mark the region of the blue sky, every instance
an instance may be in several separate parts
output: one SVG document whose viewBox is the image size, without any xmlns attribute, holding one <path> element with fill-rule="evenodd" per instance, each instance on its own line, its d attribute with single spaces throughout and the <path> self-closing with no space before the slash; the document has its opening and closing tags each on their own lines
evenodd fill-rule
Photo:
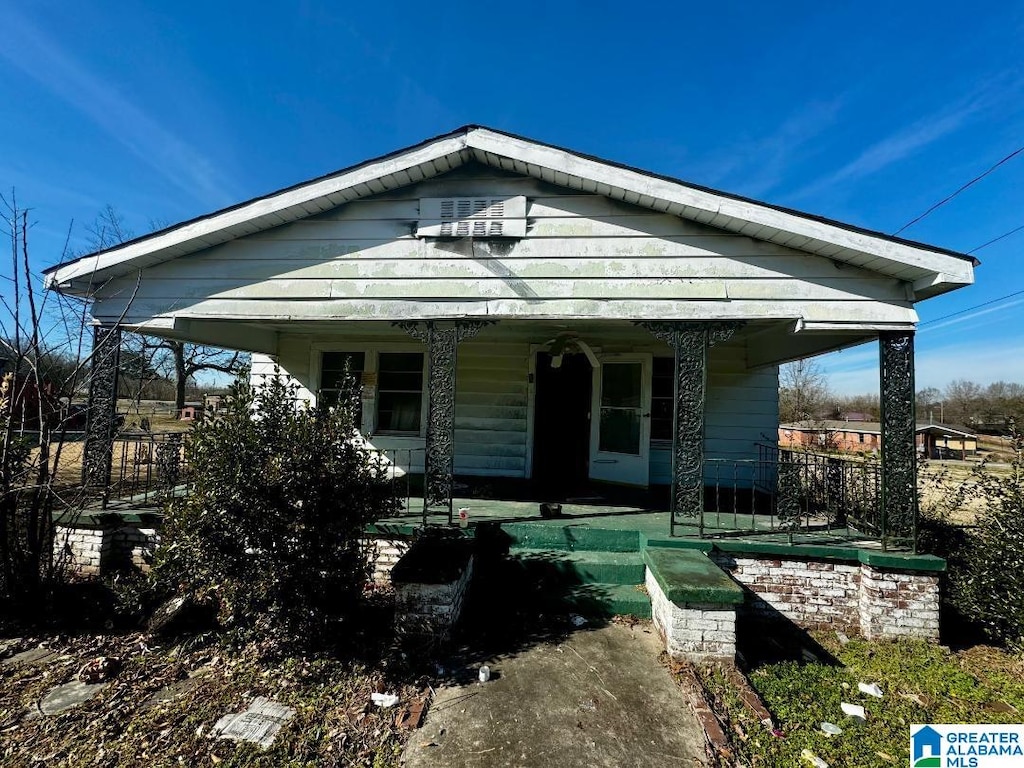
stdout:
<svg viewBox="0 0 1024 768">
<path fill-rule="evenodd" d="M 85 247 L 84 225 L 110 203 L 136 232 L 188 218 L 373 157 L 468 123 L 479 123 L 721 189 L 891 233 L 1024 143 L 1024 2 L 924 3 L 521 3 L 504 6 L 469 3 L 140 3 L 43 1 L 5 4 L 0 44 L 0 190 L 16 189 L 20 202 L 33 208 L 32 250 L 40 268 L 57 260 L 71 221 L 73 249 Z M 918 386 L 943 386 L 953 378 L 1024 380 L 1024 294 L 944 320 L 938 318 L 1024 289 L 1024 230 L 976 253 L 983 260 L 975 286 L 919 305 Z M 911 238 L 966 252 L 1024 223 L 1024 158 L 1022 154 L 903 234 Z M 861 392 L 877 388 L 877 358 L 872 345 L 821 358 L 836 391 Z"/>
</svg>

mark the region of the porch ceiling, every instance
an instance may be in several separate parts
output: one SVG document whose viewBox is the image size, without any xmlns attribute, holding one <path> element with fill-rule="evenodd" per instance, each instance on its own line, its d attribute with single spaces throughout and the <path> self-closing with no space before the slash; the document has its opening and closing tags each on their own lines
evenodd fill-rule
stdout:
<svg viewBox="0 0 1024 768">
<path fill-rule="evenodd" d="M 165 324 L 144 326 L 145 333 L 166 338 L 272 355 L 279 354 L 282 337 L 305 337 L 323 341 L 359 340 L 370 343 L 374 341 L 408 340 L 408 335 L 390 321 L 302 321 L 261 323 L 235 320 L 194 320 L 177 318 Z M 756 320 L 744 324 L 729 344 L 745 347 L 747 368 L 756 368 L 777 364 L 854 346 L 875 340 L 879 330 L 899 330 L 896 326 L 869 328 L 836 324 L 825 327 L 788 319 L 778 320 Z M 476 339 L 483 342 L 544 344 L 562 334 L 571 334 L 586 342 L 597 351 L 646 348 L 655 351 L 668 347 L 630 320 L 579 320 L 501 320 L 483 330 Z"/>
</svg>

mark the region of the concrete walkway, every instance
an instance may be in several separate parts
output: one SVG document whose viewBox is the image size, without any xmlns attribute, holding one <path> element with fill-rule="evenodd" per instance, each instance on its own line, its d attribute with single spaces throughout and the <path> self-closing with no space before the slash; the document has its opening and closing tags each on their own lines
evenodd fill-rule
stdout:
<svg viewBox="0 0 1024 768">
<path fill-rule="evenodd" d="M 492 681 L 439 689 L 424 726 L 412 736 L 406 750 L 406 767 L 429 768 L 557 766 L 563 768 L 669 765 L 705 766 L 704 735 L 678 687 L 657 659 L 661 646 L 653 630 L 610 625 L 597 629 L 576 631 L 560 644 L 542 642 L 513 656 L 491 660 Z"/>
</svg>

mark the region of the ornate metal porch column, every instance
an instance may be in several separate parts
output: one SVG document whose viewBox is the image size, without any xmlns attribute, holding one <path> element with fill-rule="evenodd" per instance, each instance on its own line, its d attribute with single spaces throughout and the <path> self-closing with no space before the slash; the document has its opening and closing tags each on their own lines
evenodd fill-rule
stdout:
<svg viewBox="0 0 1024 768">
<path fill-rule="evenodd" d="M 106 488 L 110 484 L 114 436 L 116 429 L 117 388 L 121 331 L 119 327 L 109 328 L 98 326 L 94 330 L 94 335 L 82 469 L 82 481 L 84 485 Z"/>
<path fill-rule="evenodd" d="M 428 414 L 424 474 L 424 497 L 423 520 L 425 525 L 431 509 L 443 508 L 452 523 L 452 501 L 454 458 L 454 424 L 457 358 L 457 347 L 460 342 L 475 335 L 492 321 L 461 320 L 448 323 L 434 321 L 397 323 L 397 325 L 428 347 Z"/>
<path fill-rule="evenodd" d="M 671 347 L 674 353 L 674 383 L 672 481 L 670 509 L 670 534 L 674 536 L 678 518 L 697 518 L 701 536 L 703 534 L 704 474 L 704 415 L 707 375 L 707 352 L 710 347 L 729 339 L 742 324 L 738 322 L 643 321 L 638 324 Z"/>
<path fill-rule="evenodd" d="M 881 455 L 881 531 L 883 549 L 889 536 L 911 539 L 916 550 L 917 506 L 916 481 L 916 431 L 914 365 L 914 333 L 903 331 L 879 333 L 882 450 Z"/>
</svg>

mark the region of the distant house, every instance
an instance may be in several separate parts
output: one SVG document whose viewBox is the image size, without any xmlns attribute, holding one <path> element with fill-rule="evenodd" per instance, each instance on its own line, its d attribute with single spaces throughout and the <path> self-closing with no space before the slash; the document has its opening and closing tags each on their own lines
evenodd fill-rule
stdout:
<svg viewBox="0 0 1024 768">
<path fill-rule="evenodd" d="M 877 453 L 881 447 L 882 428 L 879 422 L 857 421 L 820 420 L 779 425 L 779 444 L 784 447 L 817 447 L 846 452 L 862 452 Z M 936 459 L 949 458 L 964 458 L 977 455 L 977 435 L 946 425 L 931 423 L 917 423 L 915 438 L 918 453 L 924 457 Z"/>
<path fill-rule="evenodd" d="M 873 415 L 863 412 L 851 412 L 853 411 L 843 414 L 843 421 L 850 422 L 869 422 L 873 420 Z"/>
</svg>

